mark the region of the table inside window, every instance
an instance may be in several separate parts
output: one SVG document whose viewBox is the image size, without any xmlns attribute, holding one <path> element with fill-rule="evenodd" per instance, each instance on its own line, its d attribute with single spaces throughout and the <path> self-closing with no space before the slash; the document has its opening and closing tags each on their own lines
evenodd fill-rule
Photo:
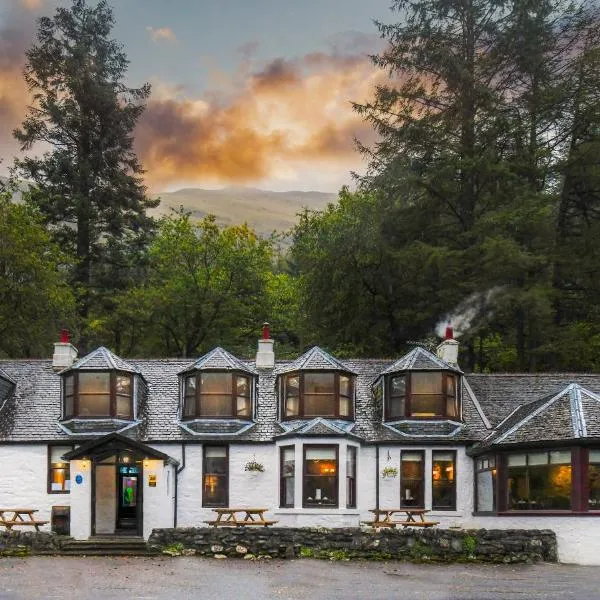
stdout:
<svg viewBox="0 0 600 600">
<path fill-rule="evenodd" d="M 395 528 L 398 524 L 405 528 L 410 526 L 419 527 L 434 527 L 440 523 L 436 521 L 425 521 L 425 515 L 431 511 L 427 509 L 397 508 L 392 509 L 384 508 L 376 508 L 369 511 L 375 514 L 373 521 L 363 521 L 363 523 L 375 528 L 386 527 Z M 394 515 L 399 514 L 405 514 L 405 519 L 401 521 L 397 521 L 393 520 Z"/>
<path fill-rule="evenodd" d="M 0 508 L 0 526 L 4 526 L 7 530 L 11 530 L 14 526 L 28 526 L 35 527 L 36 531 L 40 531 L 39 527 L 47 524 L 50 521 L 36 520 L 34 514 L 39 511 L 37 509 L 23 508 Z"/>
<path fill-rule="evenodd" d="M 265 519 L 264 513 L 270 509 L 264 508 L 234 508 L 228 507 L 226 508 L 216 508 L 212 510 L 217 513 L 217 519 L 204 522 L 215 527 L 226 526 L 233 526 L 237 527 L 248 526 L 262 526 L 267 527 L 279 521 Z"/>
</svg>

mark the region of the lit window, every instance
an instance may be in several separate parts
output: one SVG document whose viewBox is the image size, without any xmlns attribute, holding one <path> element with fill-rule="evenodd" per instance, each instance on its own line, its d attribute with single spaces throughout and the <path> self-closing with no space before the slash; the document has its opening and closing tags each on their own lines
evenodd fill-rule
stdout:
<svg viewBox="0 0 600 600">
<path fill-rule="evenodd" d="M 406 508 L 410 507 L 415 508 L 420 508 L 424 507 L 424 451 L 403 451 L 401 454 L 401 475 L 400 479 L 401 507 Z"/>
<path fill-rule="evenodd" d="M 74 449 L 74 446 L 48 446 L 48 493 L 69 493 L 71 485 L 70 474 L 70 462 L 62 460 L 62 456 Z"/>
<path fill-rule="evenodd" d="M 229 418 L 252 419 L 252 406 L 251 399 L 252 381 L 250 377 L 239 373 L 221 372 L 212 372 L 208 371 L 195 374 L 184 378 L 184 395 L 183 418 Z"/>
<path fill-rule="evenodd" d="M 204 507 L 224 507 L 228 505 L 229 472 L 228 449 L 226 446 L 204 446 L 203 459 L 203 491 L 202 502 Z"/>
<path fill-rule="evenodd" d="M 455 510 L 456 506 L 456 453 L 453 451 L 444 452 L 435 450 L 432 454 L 432 510 Z"/>
<path fill-rule="evenodd" d="M 295 504 L 295 448 L 292 446 L 281 448 L 281 464 L 280 497 L 280 506 L 293 508 Z"/>
<path fill-rule="evenodd" d="M 571 454 L 569 450 L 557 450 L 510 454 L 507 461 L 508 475 L 508 510 L 571 510 L 572 480 Z"/>
<path fill-rule="evenodd" d="M 283 418 L 288 419 L 301 417 L 324 417 L 348 419 L 352 418 L 353 412 L 354 384 L 353 379 L 349 376 L 333 372 L 308 372 L 285 375 L 282 381 L 283 411 Z"/>
<path fill-rule="evenodd" d="M 304 470 L 303 493 L 303 507 L 314 507 L 329 508 L 338 506 L 338 446 L 304 446 Z"/>
</svg>

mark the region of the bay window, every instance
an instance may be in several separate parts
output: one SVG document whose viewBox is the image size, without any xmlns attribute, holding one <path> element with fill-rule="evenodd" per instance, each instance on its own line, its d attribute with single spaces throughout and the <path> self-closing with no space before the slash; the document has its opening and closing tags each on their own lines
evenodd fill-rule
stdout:
<svg viewBox="0 0 600 600">
<path fill-rule="evenodd" d="M 228 504 L 229 488 L 229 471 L 228 446 L 204 446 L 203 451 L 203 468 L 202 505 L 205 507 L 226 507 Z"/>
<path fill-rule="evenodd" d="M 184 419 L 201 418 L 225 418 L 252 419 L 252 380 L 250 376 L 240 373 L 205 371 L 184 377 L 183 408 L 182 415 Z"/>
<path fill-rule="evenodd" d="M 402 508 L 424 508 L 424 451 L 402 451 L 401 456 L 400 483 L 400 504 Z"/>
<path fill-rule="evenodd" d="M 79 371 L 63 376 L 63 418 L 113 418 L 132 419 L 134 414 L 133 405 L 133 377 L 131 373 L 127 373 L 111 371 Z"/>
<path fill-rule="evenodd" d="M 432 510 L 456 510 L 456 451 L 432 451 Z"/>
<path fill-rule="evenodd" d="M 354 382 L 350 376 L 335 372 L 302 372 L 289 374 L 282 377 L 281 387 L 282 395 L 282 415 L 283 419 L 324 417 L 348 419 L 352 418 L 353 414 Z"/>
<path fill-rule="evenodd" d="M 405 373 L 391 375 L 387 377 L 387 393 L 385 411 L 385 420 L 395 420 L 407 418 L 458 418 L 460 414 L 459 382 L 458 375 L 449 372 L 427 371 L 414 371 Z"/>
<path fill-rule="evenodd" d="M 338 508 L 338 446 L 305 445 L 303 448 L 304 452 L 303 479 L 303 507 L 334 508 Z"/>
</svg>

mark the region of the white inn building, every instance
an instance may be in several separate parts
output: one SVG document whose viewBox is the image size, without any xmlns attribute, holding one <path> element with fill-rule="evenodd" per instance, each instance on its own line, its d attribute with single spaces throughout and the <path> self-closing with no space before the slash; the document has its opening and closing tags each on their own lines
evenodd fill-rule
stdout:
<svg viewBox="0 0 600 600">
<path fill-rule="evenodd" d="M 202 526 L 214 517 L 214 507 L 269 507 L 268 516 L 282 526 L 358 527 L 373 508 L 428 508 L 440 527 L 550 529 L 557 533 L 560 561 L 600 565 L 600 374 L 464 374 L 457 365 L 457 343 L 449 333 L 435 355 L 418 346 L 397 361 L 373 359 L 339 360 L 315 346 L 294 361 L 276 360 L 267 328 L 254 360 L 241 360 L 219 347 L 196 360 L 172 359 L 124 360 L 102 347 L 77 360 L 77 351 L 66 339 L 56 344 L 53 360 L 0 360 L 0 506 L 38 508 L 37 519 L 49 520 L 70 506 L 70 534 L 77 539 L 109 534 L 132 533 L 148 538 L 153 528 Z"/>
</svg>

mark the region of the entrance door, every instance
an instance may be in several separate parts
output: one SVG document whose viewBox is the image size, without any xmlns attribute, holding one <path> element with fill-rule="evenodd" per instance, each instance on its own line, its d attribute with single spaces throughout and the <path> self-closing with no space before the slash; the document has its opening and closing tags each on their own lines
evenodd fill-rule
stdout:
<svg viewBox="0 0 600 600">
<path fill-rule="evenodd" d="M 138 526 L 138 510 L 139 498 L 138 500 L 140 472 L 138 467 L 120 465 L 118 471 L 118 482 L 117 489 L 118 495 L 117 502 L 117 529 L 137 530 Z"/>
</svg>

